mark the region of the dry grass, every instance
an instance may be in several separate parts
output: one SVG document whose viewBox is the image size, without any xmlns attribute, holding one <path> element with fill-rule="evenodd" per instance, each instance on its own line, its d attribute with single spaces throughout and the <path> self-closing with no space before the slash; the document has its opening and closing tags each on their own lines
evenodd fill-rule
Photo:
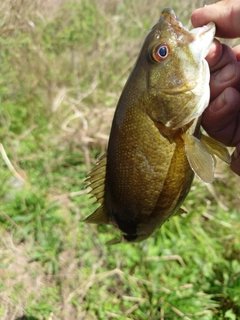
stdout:
<svg viewBox="0 0 240 320">
<path fill-rule="evenodd" d="M 1 319 L 5 320 L 16 319 L 20 318 L 24 313 L 30 296 L 33 294 L 37 302 L 43 288 L 47 285 L 49 285 L 49 281 L 46 276 L 43 269 L 40 264 L 36 262 L 30 263 L 30 258 L 27 252 L 29 246 L 29 242 L 24 244 L 16 244 L 10 234 L 2 234 L 1 249 L 1 265 L 8 268 L 1 267 L 0 272 L 1 281 L 4 286 L 1 291 L 0 299 L 1 301 L 1 309 L 4 310 L 4 314 L 1 314 Z M 18 290 L 17 300 L 11 295 L 16 290 Z M 51 278 L 52 285 L 54 286 L 54 282 Z"/>
</svg>

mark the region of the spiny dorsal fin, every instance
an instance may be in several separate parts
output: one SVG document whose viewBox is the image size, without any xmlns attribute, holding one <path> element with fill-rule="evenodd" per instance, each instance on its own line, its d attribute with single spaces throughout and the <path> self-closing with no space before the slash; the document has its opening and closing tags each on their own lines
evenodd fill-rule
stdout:
<svg viewBox="0 0 240 320">
<path fill-rule="evenodd" d="M 186 134 L 183 134 L 182 137 L 184 141 L 185 145 L 185 149 L 188 160 L 189 163 L 192 169 L 199 178 L 203 181 L 207 183 L 211 183 L 214 178 L 214 172 L 216 161 L 214 156 L 210 151 L 207 146 L 194 136 Z"/>
<path fill-rule="evenodd" d="M 86 180 L 85 181 L 89 184 L 86 186 L 91 188 L 92 189 L 88 192 L 97 198 L 97 202 L 101 204 L 103 203 L 104 193 L 105 184 L 106 166 L 107 159 L 106 154 L 103 154 L 98 160 L 95 166 L 92 170 L 87 176 Z"/>
<path fill-rule="evenodd" d="M 200 139 L 207 147 L 210 151 L 217 156 L 222 160 L 228 164 L 230 164 L 231 160 L 231 157 L 227 148 L 226 147 L 226 146 L 212 138 L 203 134 L 202 134 Z"/>
<path fill-rule="evenodd" d="M 107 158 L 107 154 L 105 153 L 98 159 L 96 164 L 95 166 L 90 172 L 87 176 L 86 180 L 85 181 L 89 183 L 89 187 L 91 184 L 92 183 L 94 183 L 100 180 L 105 179 L 106 169 Z"/>
<path fill-rule="evenodd" d="M 105 224 L 109 224 L 109 220 L 106 213 L 103 205 L 104 199 L 105 183 L 106 165 L 107 159 L 106 154 L 103 154 L 98 160 L 95 166 L 92 170 L 88 175 L 85 181 L 88 182 L 88 186 L 86 186 L 91 188 L 92 189 L 88 192 L 93 195 L 91 196 L 97 198 L 96 203 L 98 203 L 101 205 L 97 210 L 96 208 L 95 212 L 85 219 L 84 222 L 90 223 Z"/>
</svg>

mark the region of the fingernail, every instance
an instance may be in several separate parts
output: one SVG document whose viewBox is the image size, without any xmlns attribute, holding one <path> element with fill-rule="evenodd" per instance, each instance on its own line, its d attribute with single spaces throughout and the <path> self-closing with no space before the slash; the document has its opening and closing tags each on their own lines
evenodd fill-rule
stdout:
<svg viewBox="0 0 240 320">
<path fill-rule="evenodd" d="M 221 83 L 226 82 L 230 80 L 235 76 L 236 72 L 235 64 L 233 63 L 229 63 L 221 70 L 215 73 L 214 77 L 216 81 L 221 82 Z"/>
</svg>

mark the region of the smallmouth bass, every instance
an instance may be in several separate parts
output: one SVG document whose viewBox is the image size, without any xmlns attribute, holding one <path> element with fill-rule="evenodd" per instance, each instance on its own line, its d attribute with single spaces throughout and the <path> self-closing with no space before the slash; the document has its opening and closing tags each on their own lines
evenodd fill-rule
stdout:
<svg viewBox="0 0 240 320">
<path fill-rule="evenodd" d="M 214 22 L 190 31 L 184 28 L 171 8 L 164 8 L 159 20 L 146 37 L 135 65 L 124 88 L 118 103 L 113 120 L 106 154 L 100 158 L 95 167 L 89 174 L 87 178 L 92 194 L 96 197 L 100 207 L 84 221 L 91 223 L 101 223 L 110 224 L 121 231 L 121 239 L 113 239 L 110 243 L 142 241 L 148 237 L 167 220 L 174 215 L 183 213 L 181 206 L 189 191 L 195 174 L 205 182 L 210 182 L 214 179 L 215 154 L 226 162 L 230 163 L 230 155 L 225 147 L 211 138 L 203 135 L 200 130 L 200 116 L 208 105 L 210 95 L 209 82 L 210 74 L 208 65 L 205 59 L 214 38 L 215 30 Z"/>
</svg>

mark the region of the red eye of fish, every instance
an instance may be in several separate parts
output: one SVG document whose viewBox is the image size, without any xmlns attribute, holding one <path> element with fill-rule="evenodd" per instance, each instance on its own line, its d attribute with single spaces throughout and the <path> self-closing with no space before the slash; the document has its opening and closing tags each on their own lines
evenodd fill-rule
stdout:
<svg viewBox="0 0 240 320">
<path fill-rule="evenodd" d="M 155 61 L 160 62 L 161 62 L 167 58 L 169 51 L 168 46 L 165 44 L 161 44 L 156 46 L 155 46 L 152 51 L 152 56 Z"/>
</svg>

